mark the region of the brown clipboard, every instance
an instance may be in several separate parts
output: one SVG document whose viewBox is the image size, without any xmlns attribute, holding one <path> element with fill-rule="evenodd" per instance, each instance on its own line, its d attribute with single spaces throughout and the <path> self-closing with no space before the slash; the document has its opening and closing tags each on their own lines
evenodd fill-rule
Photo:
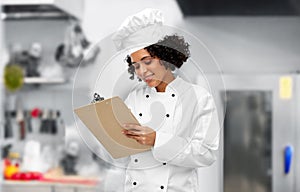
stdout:
<svg viewBox="0 0 300 192">
<path fill-rule="evenodd" d="M 117 97 L 112 98 L 93 103 L 74 109 L 74 111 L 83 123 L 92 133 L 102 145 L 103 145 L 113 158 L 119 158 L 150 150 L 151 146 L 142 145 L 137 142 L 136 141 L 125 136 L 121 131 L 123 128 L 121 125 L 125 123 L 132 123 L 139 124 L 139 123 L 130 110 L 122 100 L 121 98 Z"/>
</svg>

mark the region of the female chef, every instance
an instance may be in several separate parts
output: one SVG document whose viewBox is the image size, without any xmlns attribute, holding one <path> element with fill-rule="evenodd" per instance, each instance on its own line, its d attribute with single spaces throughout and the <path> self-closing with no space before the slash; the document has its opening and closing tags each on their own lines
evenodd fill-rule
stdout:
<svg viewBox="0 0 300 192">
<path fill-rule="evenodd" d="M 211 165 L 216 159 L 215 153 L 218 149 L 219 137 L 219 125 L 216 108 L 211 94 L 201 86 L 192 84 L 173 74 L 174 70 L 180 68 L 190 55 L 189 46 L 181 36 L 176 35 L 166 35 L 162 33 L 162 16 L 159 10 L 147 9 L 128 18 L 112 38 L 119 50 L 125 49 L 131 51 L 126 60 L 128 64 L 128 70 L 133 80 L 135 75 L 142 83 L 130 92 L 125 102 L 142 125 L 124 124 L 123 134 L 143 145 L 149 145 L 153 147 L 149 151 L 129 156 L 125 172 L 124 191 L 135 191 L 142 192 L 165 191 L 172 192 L 185 191 L 192 192 L 201 190 L 198 184 L 197 168 Z"/>
</svg>

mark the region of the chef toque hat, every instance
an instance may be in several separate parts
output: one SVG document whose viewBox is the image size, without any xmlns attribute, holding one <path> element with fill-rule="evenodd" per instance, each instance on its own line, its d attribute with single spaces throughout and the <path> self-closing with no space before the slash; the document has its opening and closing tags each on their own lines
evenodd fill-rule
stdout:
<svg viewBox="0 0 300 192">
<path fill-rule="evenodd" d="M 163 32 L 163 16 L 161 11 L 157 9 L 153 9 L 147 8 L 142 11 L 128 17 L 124 21 L 119 28 L 112 37 L 112 39 L 118 51 L 131 49 L 130 50 L 131 53 L 150 45 L 156 43 L 165 36 Z"/>
</svg>

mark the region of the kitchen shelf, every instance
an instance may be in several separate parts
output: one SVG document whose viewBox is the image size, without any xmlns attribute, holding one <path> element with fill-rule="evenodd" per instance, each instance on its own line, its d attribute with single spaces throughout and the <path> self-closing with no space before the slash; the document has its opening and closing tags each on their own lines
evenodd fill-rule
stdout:
<svg viewBox="0 0 300 192">
<path fill-rule="evenodd" d="M 2 0 L 2 6 L 4 6 L 3 13 L 3 19 L 22 19 L 39 18 L 37 19 L 46 18 L 58 18 L 60 17 L 65 18 L 66 16 L 70 16 L 79 20 L 83 19 L 83 14 L 84 0 L 73 0 L 71 4 L 69 0 Z"/>
<path fill-rule="evenodd" d="M 24 84 L 63 84 L 67 82 L 67 80 L 63 78 L 51 78 L 35 77 L 25 77 L 24 80 Z"/>
<path fill-rule="evenodd" d="M 16 142 L 14 138 L 5 138 L 7 139 L 3 139 L 0 143 L 0 145 L 1 147 L 6 145 L 13 144 L 15 142 Z"/>
</svg>

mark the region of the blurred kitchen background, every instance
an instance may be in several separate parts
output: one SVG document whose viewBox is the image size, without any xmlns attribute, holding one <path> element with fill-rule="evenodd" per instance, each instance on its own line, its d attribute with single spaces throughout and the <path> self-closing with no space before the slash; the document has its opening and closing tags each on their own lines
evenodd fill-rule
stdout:
<svg viewBox="0 0 300 192">
<path fill-rule="evenodd" d="M 300 66 L 300 2 L 296 0 L 140 0 L 106 0 L 0 0 L 2 7 L 0 26 L 0 77 L 0 114 L 1 158 L 3 165 L 1 167 L 0 192 L 17 192 L 21 191 L 58 192 L 109 191 L 109 186 L 103 186 L 107 173 L 115 171 L 114 167 L 100 159 L 92 152 L 82 140 L 75 125 L 72 104 L 72 92 L 75 72 L 81 61 L 83 70 L 89 71 L 97 65 L 97 61 L 107 53 L 103 48 L 94 45 L 115 31 L 125 17 L 148 7 L 162 9 L 168 25 L 177 27 L 189 32 L 202 41 L 212 53 L 220 66 L 225 88 L 219 84 L 220 71 L 204 58 L 200 60 L 210 83 L 219 109 L 226 110 L 220 148 L 217 162 L 210 167 L 199 169 L 199 183 L 202 187 L 201 191 L 220 192 L 295 192 L 300 191 L 299 179 L 300 175 L 300 124 L 298 116 L 300 112 Z M 89 93 L 89 87 L 78 86 L 76 92 Z M 200 83 L 203 79 L 194 74 L 194 83 Z M 186 68 L 186 73 L 193 73 L 192 69 Z M 83 102 L 89 102 L 88 96 Z M 90 75 L 86 72 L 87 80 Z"/>
</svg>

